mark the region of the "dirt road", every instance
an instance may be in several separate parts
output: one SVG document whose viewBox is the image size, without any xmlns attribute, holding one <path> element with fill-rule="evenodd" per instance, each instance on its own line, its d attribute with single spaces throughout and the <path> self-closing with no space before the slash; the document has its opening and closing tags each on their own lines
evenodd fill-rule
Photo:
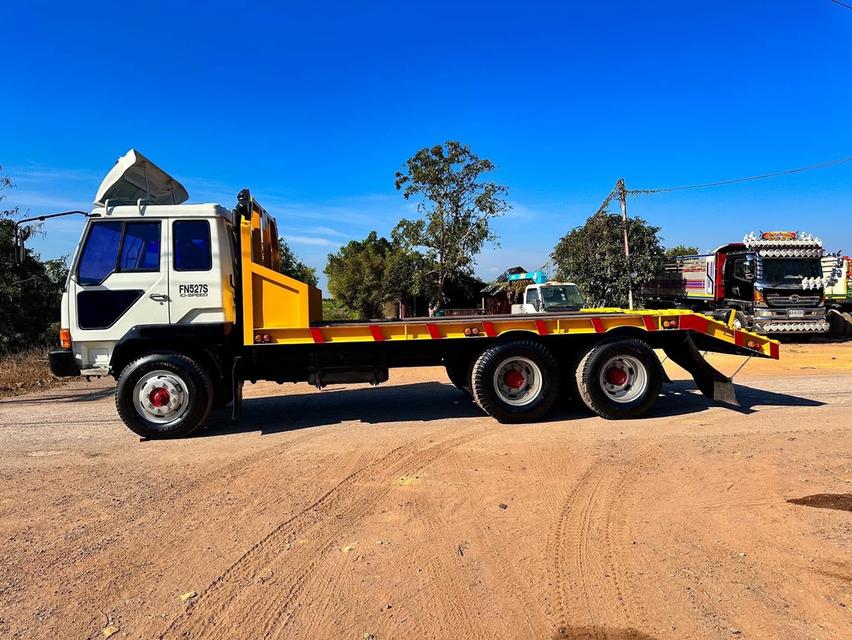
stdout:
<svg viewBox="0 0 852 640">
<path fill-rule="evenodd" d="M 485 417 L 436 370 L 401 372 L 377 389 L 354 386 L 317 392 L 306 386 L 284 386 L 285 397 L 262 398 L 280 390 L 270 384 L 248 388 L 243 422 L 235 428 L 221 412 L 199 436 L 174 442 L 141 442 L 118 421 L 106 383 L 76 383 L 42 393 L 0 401 L 0 638 L 100 638 L 117 629 L 114 638 L 483 638 L 599 638 L 618 639 L 721 638 L 852 639 L 852 345 L 784 345 L 781 362 L 750 362 L 737 378 L 743 412 L 709 406 L 688 381 L 670 384 L 651 418 L 611 423 L 565 408 L 547 423 L 504 427 Z M 731 374 L 740 359 L 715 358 L 716 365 Z"/>
</svg>

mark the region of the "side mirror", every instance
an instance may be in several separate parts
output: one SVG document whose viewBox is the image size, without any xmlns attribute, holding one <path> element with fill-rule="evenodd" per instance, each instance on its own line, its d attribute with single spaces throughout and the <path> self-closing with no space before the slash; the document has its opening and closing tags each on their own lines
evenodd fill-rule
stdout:
<svg viewBox="0 0 852 640">
<path fill-rule="evenodd" d="M 20 227 L 16 225 L 14 229 L 14 259 L 16 264 L 19 265 L 23 263 L 26 257 L 26 250 L 25 243 L 31 235 L 32 231 L 32 227 Z"/>
<path fill-rule="evenodd" d="M 536 311 L 540 311 L 541 305 L 541 301 L 540 299 L 535 301 L 534 306 L 536 310 Z"/>
</svg>

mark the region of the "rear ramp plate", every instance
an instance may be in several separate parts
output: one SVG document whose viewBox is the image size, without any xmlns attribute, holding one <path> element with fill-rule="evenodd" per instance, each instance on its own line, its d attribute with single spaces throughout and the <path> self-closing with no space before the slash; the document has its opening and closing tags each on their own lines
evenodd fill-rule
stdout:
<svg viewBox="0 0 852 640">
<path fill-rule="evenodd" d="M 737 407 L 740 407 L 731 378 L 727 377 L 709 364 L 698 350 L 689 334 L 685 332 L 680 339 L 666 344 L 663 349 L 667 356 L 674 362 L 691 374 L 698 388 L 704 395 L 712 400 Z"/>
</svg>

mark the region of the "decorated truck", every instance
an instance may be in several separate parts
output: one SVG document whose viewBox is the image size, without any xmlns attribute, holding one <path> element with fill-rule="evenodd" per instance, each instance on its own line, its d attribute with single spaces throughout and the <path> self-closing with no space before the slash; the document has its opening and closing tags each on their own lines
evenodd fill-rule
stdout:
<svg viewBox="0 0 852 640">
<path fill-rule="evenodd" d="M 827 256 L 823 258 L 822 263 L 824 277 L 828 280 L 834 279 L 834 283 L 825 289 L 825 296 L 827 308 L 827 316 L 830 327 L 831 335 L 838 337 L 852 337 L 852 257 Z"/>
<path fill-rule="evenodd" d="M 791 231 L 776 231 L 746 234 L 742 242 L 723 245 L 709 254 L 678 256 L 666 261 L 660 273 L 647 291 L 651 307 L 675 306 L 709 314 L 718 319 L 725 319 L 738 328 L 747 328 L 763 334 L 820 334 L 830 330 L 826 316 L 825 289 L 836 281 L 838 255 L 826 256 L 820 239 L 806 233 Z M 826 274 L 823 269 L 824 258 L 834 265 Z"/>
<path fill-rule="evenodd" d="M 48 353 L 51 369 L 58 376 L 113 376 L 117 381 L 115 393 L 117 413 L 131 430 L 146 438 L 183 437 L 204 424 L 213 408 L 233 404 L 232 417 L 239 418 L 243 384 L 248 381 L 306 382 L 317 387 L 345 383 L 383 383 L 393 368 L 443 365 L 451 382 L 498 422 L 528 422 L 545 417 L 560 394 L 568 394 L 605 419 L 622 419 L 643 415 L 654 405 L 667 378 L 654 349 L 660 349 L 692 375 L 699 390 L 714 400 L 736 404 L 733 382 L 704 360 L 701 351 L 778 359 L 779 342 L 684 309 L 630 311 L 611 309 L 542 313 L 333 322 L 323 320 L 320 290 L 281 273 L 276 222 L 246 189 L 238 194 L 233 209 L 216 204 L 187 204 L 188 193 L 177 181 L 133 149 L 122 157 L 102 182 L 73 258 L 61 308 L 60 347 Z M 15 234 L 21 243 L 27 234 Z"/>
</svg>

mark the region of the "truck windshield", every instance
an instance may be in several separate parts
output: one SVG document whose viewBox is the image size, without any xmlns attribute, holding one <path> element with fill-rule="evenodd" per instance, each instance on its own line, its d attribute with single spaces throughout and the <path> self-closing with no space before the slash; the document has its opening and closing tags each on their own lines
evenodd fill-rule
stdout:
<svg viewBox="0 0 852 640">
<path fill-rule="evenodd" d="M 582 297 L 577 287 L 573 285 L 561 285 L 557 286 L 549 286 L 541 287 L 541 297 L 545 307 L 574 307 L 579 308 L 583 306 L 584 302 Z"/>
<path fill-rule="evenodd" d="M 770 286 L 788 285 L 799 284 L 803 278 L 819 278 L 823 277 L 821 261 L 817 259 L 805 259 L 783 258 L 779 259 L 763 259 L 763 281 Z"/>
</svg>

